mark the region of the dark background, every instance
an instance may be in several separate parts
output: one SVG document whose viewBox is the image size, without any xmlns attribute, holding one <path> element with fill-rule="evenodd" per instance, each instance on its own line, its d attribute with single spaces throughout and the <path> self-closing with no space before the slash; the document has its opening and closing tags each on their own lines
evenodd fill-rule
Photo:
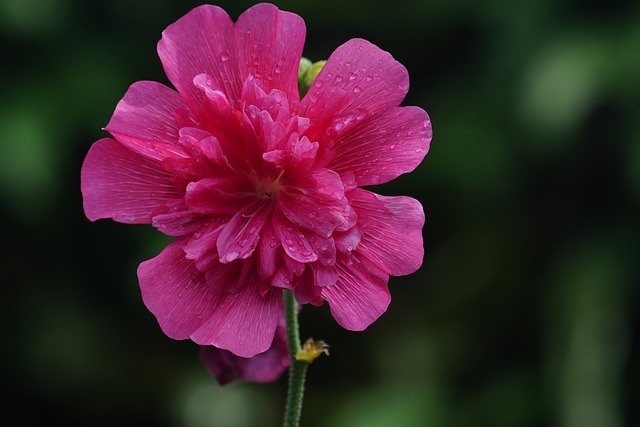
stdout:
<svg viewBox="0 0 640 427">
<path fill-rule="evenodd" d="M 387 313 L 364 333 L 347 332 L 336 325 L 326 307 L 305 309 L 301 316 L 302 335 L 323 339 L 332 344 L 332 356 L 316 360 L 309 371 L 302 425 L 341 427 L 615 427 L 640 425 L 639 279 L 640 125 L 640 3 L 629 0 L 597 1 L 559 0 L 289 1 L 275 3 L 304 17 L 308 30 L 305 55 L 313 60 L 325 59 L 337 46 L 352 37 L 364 37 L 391 53 L 408 68 L 412 83 L 405 105 L 419 105 L 430 113 L 435 131 L 431 150 L 418 170 L 376 190 L 384 194 L 416 196 L 426 208 L 425 263 L 416 274 L 390 280 L 393 301 Z M 220 387 L 199 363 L 197 345 L 167 339 L 141 301 L 135 271 L 138 264 L 158 252 L 169 240 L 148 226 L 120 225 L 108 220 L 91 223 L 83 215 L 79 182 L 80 165 L 91 143 L 107 134 L 101 131 L 128 86 L 136 80 L 167 81 L 154 49 L 163 29 L 199 3 L 187 1 L 0 0 L 1 81 L 0 132 L 1 315 L 3 418 L 17 425 L 211 427 L 279 426 L 287 379 L 268 385 L 242 384 Z M 225 1 L 220 3 L 234 19 L 253 2 Z"/>
</svg>

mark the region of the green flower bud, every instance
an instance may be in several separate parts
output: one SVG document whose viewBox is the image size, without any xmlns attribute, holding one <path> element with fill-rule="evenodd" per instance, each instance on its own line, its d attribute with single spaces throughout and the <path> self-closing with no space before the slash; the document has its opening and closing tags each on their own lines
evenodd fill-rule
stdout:
<svg viewBox="0 0 640 427">
<path fill-rule="evenodd" d="M 312 84 L 315 79 L 325 64 L 327 60 L 316 61 L 318 62 L 312 63 L 306 58 L 302 57 L 300 61 L 298 76 L 298 83 L 300 95 L 301 98 L 305 96 Z"/>
</svg>

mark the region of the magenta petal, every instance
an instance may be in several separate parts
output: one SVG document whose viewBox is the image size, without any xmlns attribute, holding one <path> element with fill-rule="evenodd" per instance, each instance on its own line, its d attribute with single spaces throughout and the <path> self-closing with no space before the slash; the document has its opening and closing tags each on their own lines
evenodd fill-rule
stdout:
<svg viewBox="0 0 640 427">
<path fill-rule="evenodd" d="M 275 234 L 278 238 L 287 255 L 293 259 L 302 263 L 317 261 L 317 256 L 306 236 L 282 215 L 274 215 L 273 218 L 272 224 Z"/>
<path fill-rule="evenodd" d="M 230 175 L 225 176 L 213 177 L 205 178 L 196 182 L 192 182 L 188 184 L 185 197 L 187 205 L 194 211 L 203 214 L 214 214 L 233 215 L 240 209 L 247 204 L 248 199 L 247 195 L 251 195 L 251 189 L 241 177 Z"/>
<path fill-rule="evenodd" d="M 279 89 L 288 95 L 290 104 L 297 103 L 299 99 L 298 84 L 298 71 L 300 58 L 302 54 L 306 31 L 304 21 L 298 16 L 289 12 L 279 11 L 274 5 L 263 3 L 250 8 L 239 17 L 235 30 L 238 58 L 241 74 L 245 80 L 250 75 L 263 81 L 265 85 L 265 90 L 268 94 L 273 89 Z"/>
<path fill-rule="evenodd" d="M 224 263 L 231 262 L 237 259 L 244 259 L 250 256 L 256 247 L 260 236 L 260 232 L 271 211 L 270 205 L 257 203 L 257 204 L 249 205 L 238 211 L 224 227 L 217 240 L 217 245 L 220 261 Z"/>
<path fill-rule="evenodd" d="M 327 167 L 342 175 L 353 171 L 358 185 L 362 186 L 386 183 L 402 174 L 414 170 L 420 163 L 428 151 L 432 135 L 431 123 L 426 112 L 417 107 L 397 107 L 388 110 L 362 123 L 351 131 L 340 135 L 336 140 L 335 156 Z"/>
<path fill-rule="evenodd" d="M 307 94 L 300 104 L 300 115 L 311 119 L 313 128 L 316 132 L 310 140 L 320 140 L 333 124 L 336 132 L 369 115 L 380 113 L 389 108 L 398 106 L 406 95 L 409 85 L 408 73 L 405 68 L 388 53 L 367 41 L 360 39 L 352 39 L 337 48 L 329 58 Z M 340 123 L 333 123 L 333 118 L 337 116 L 343 117 Z"/>
<path fill-rule="evenodd" d="M 159 160 L 171 157 L 187 157 L 183 149 L 177 145 L 179 128 L 176 117 L 180 110 L 186 114 L 186 105 L 178 93 L 171 89 L 159 83 L 148 81 L 140 81 L 131 85 L 123 98 L 118 104 L 112 117 L 105 129 L 113 135 L 117 140 L 133 150 L 148 157 Z"/>
<path fill-rule="evenodd" d="M 155 315 L 164 333 L 173 339 L 186 339 L 207 320 L 216 307 L 219 290 L 213 289 L 205 283 L 204 275 L 198 271 L 193 261 L 186 258 L 183 248 L 187 241 L 188 237 L 182 237 L 171 243 L 156 257 L 140 264 L 138 271 L 138 276 L 143 300 L 148 309 Z"/>
<path fill-rule="evenodd" d="M 329 304 L 332 315 L 341 326 L 349 330 L 360 331 L 365 329 L 385 312 L 390 302 L 391 297 L 387 287 L 388 275 L 379 269 L 374 262 L 354 255 L 351 259 L 352 263 L 348 265 L 341 263 L 337 265 L 339 276 L 336 284 L 322 288 L 322 296 Z"/>
<path fill-rule="evenodd" d="M 382 196 L 362 189 L 356 189 L 352 203 L 363 223 L 364 233 L 356 250 L 375 263 L 388 274 L 396 276 L 406 275 L 414 272 L 422 265 L 424 254 L 422 231 L 425 219 L 422 205 L 415 199 L 403 196 L 391 197 Z"/>
<path fill-rule="evenodd" d="M 227 350 L 241 357 L 252 357 L 267 350 L 272 343 L 282 308 L 282 293 L 278 290 L 268 290 L 264 296 L 259 292 L 257 283 L 254 274 L 246 277 L 252 277 L 238 293 L 226 293 L 222 296 L 214 313 L 190 338 L 195 342 L 202 345 L 213 345 L 219 348 Z"/>
<path fill-rule="evenodd" d="M 155 209 L 163 207 L 167 203 L 180 198 L 173 185 L 172 176 L 163 171 L 160 162 L 136 154 L 112 139 L 105 138 L 93 143 L 83 163 L 81 173 L 81 187 L 85 214 L 92 221 L 102 218 L 112 218 L 117 221 L 127 223 L 150 223 L 152 214 Z"/>
<path fill-rule="evenodd" d="M 206 100 L 203 92 L 193 84 L 194 78 L 201 74 L 208 74 L 224 92 L 229 100 L 233 103 L 238 103 L 243 82 L 239 69 L 238 57 L 235 49 L 234 34 L 234 25 L 231 19 L 224 10 L 216 6 L 208 5 L 203 5 L 195 8 L 171 25 L 166 28 L 158 45 L 158 53 L 169 79 L 194 110 L 200 110 L 199 106 Z"/>
</svg>

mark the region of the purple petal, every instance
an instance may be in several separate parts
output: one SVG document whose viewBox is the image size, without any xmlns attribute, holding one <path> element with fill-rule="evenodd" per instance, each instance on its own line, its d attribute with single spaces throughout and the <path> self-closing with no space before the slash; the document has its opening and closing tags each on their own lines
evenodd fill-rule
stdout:
<svg viewBox="0 0 640 427">
<path fill-rule="evenodd" d="M 157 209 L 182 197 L 175 190 L 171 175 L 162 170 L 161 162 L 138 155 L 112 139 L 105 138 L 93 143 L 83 163 L 81 173 L 81 187 L 85 214 L 92 221 L 102 218 L 112 218 L 117 221 L 127 223 L 150 223 L 152 214 Z"/>
<path fill-rule="evenodd" d="M 168 245 L 158 256 L 140 264 L 138 271 L 138 276 L 143 300 L 148 309 L 155 315 L 164 333 L 173 339 L 186 339 L 195 331 L 211 316 L 216 306 L 221 289 L 215 289 L 205 283 L 204 275 L 197 270 L 194 261 L 187 259 L 183 249 L 188 237 L 181 237 Z"/>
<path fill-rule="evenodd" d="M 422 265 L 424 254 L 422 231 L 425 219 L 422 206 L 416 199 L 401 196 L 393 197 L 382 196 L 362 189 L 356 189 L 352 200 L 352 204 L 362 222 L 363 234 L 360 242 L 356 250 L 376 264 L 388 274 L 396 276 L 406 275 L 414 272 Z"/>
<path fill-rule="evenodd" d="M 148 81 L 140 81 L 131 85 L 123 98 L 118 104 L 112 117 L 105 129 L 113 135 L 120 142 L 133 150 L 150 158 L 158 160 L 173 157 L 186 157 L 184 150 L 176 145 L 179 138 L 178 134 L 180 126 L 175 116 L 181 111 L 186 115 L 186 105 L 178 93 L 171 89 L 159 83 Z"/>
<path fill-rule="evenodd" d="M 339 275 L 336 285 L 322 287 L 322 296 L 329 304 L 332 315 L 339 324 L 346 329 L 356 331 L 363 330 L 380 317 L 386 310 L 390 302 L 391 297 L 387 287 L 388 275 L 379 269 L 373 261 L 355 255 L 350 258 L 352 262 L 348 264 L 339 262 L 337 266 Z"/>
</svg>

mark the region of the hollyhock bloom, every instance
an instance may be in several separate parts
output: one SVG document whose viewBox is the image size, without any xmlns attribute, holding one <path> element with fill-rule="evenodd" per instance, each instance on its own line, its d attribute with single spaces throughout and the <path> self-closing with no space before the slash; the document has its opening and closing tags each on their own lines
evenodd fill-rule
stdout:
<svg viewBox="0 0 640 427">
<path fill-rule="evenodd" d="M 117 106 L 106 129 L 113 137 L 94 142 L 84 162 L 81 175 L 85 214 L 91 221 L 107 217 L 123 223 L 150 224 L 175 239 L 156 257 L 142 263 L 137 271 L 143 300 L 168 336 L 214 346 L 247 358 L 266 351 L 272 344 L 283 308 L 282 289 L 292 289 L 299 303 L 319 306 L 326 300 L 336 321 L 348 330 L 363 330 L 378 318 L 390 303 L 388 276 L 406 275 L 420 268 L 423 257 L 422 231 L 424 216 L 421 204 L 413 198 L 382 196 L 359 187 L 385 183 L 416 168 L 426 154 L 432 136 L 428 115 L 419 107 L 399 107 L 410 86 L 406 69 L 386 52 L 361 38 L 348 41 L 334 51 L 302 100 L 298 93 L 297 76 L 306 30 L 301 17 L 262 3 L 245 11 L 235 24 L 221 8 L 208 5 L 197 7 L 164 31 L 157 50 L 167 75 L 176 90 L 150 80 L 133 83 Z"/>
</svg>

